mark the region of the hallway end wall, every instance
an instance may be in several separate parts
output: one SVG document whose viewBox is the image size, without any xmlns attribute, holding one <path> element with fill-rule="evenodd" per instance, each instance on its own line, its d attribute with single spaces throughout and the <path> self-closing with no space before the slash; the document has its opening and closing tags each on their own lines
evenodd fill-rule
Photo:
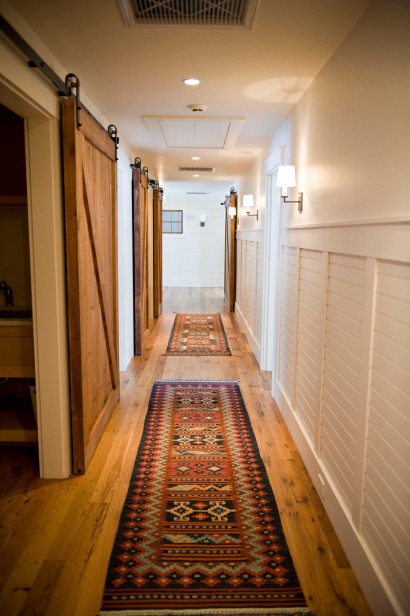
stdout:
<svg viewBox="0 0 410 616">
<path fill-rule="evenodd" d="M 224 287 L 224 253 L 225 209 L 221 205 L 223 198 L 215 195 L 197 195 L 175 194 L 167 191 L 164 185 L 165 201 L 163 205 L 163 211 L 176 210 L 183 210 L 183 234 L 163 234 L 163 287 Z M 205 218 L 205 226 L 200 226 L 200 218 L 203 214 Z"/>
</svg>

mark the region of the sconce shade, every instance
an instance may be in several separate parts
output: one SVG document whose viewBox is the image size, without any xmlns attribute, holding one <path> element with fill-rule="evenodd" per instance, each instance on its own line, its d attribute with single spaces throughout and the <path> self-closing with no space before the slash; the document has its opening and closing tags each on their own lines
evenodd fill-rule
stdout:
<svg viewBox="0 0 410 616">
<path fill-rule="evenodd" d="M 291 165 L 287 165 L 278 167 L 276 186 L 284 188 L 291 187 L 295 187 L 296 183 L 295 166 Z"/>
<path fill-rule="evenodd" d="M 248 194 L 243 196 L 243 207 L 246 208 L 247 211 L 251 211 L 249 210 L 254 207 L 254 199 L 252 194 Z"/>
</svg>

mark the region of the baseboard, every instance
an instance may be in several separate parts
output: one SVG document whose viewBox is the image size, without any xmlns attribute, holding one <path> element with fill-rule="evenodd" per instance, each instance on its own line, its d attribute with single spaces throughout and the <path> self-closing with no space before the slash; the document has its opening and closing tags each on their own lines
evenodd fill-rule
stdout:
<svg viewBox="0 0 410 616">
<path fill-rule="evenodd" d="M 353 569 L 374 616 L 401 615 L 402 613 L 385 578 L 375 562 L 365 544 L 363 539 L 353 525 L 348 511 L 343 508 L 342 501 L 338 494 L 337 489 L 329 478 L 327 473 L 313 449 L 309 439 L 296 413 L 292 410 L 290 402 L 282 390 L 279 384 L 276 380 L 274 392 L 275 400 L 301 455 L 310 477 L 320 497 Z M 324 487 L 320 480 L 319 474 L 324 481 Z"/>
<path fill-rule="evenodd" d="M 246 320 L 241 312 L 240 308 L 236 302 L 235 305 L 235 313 L 238 321 L 245 334 L 254 354 L 257 361 L 260 366 L 261 360 L 261 350 L 260 345 L 254 336 L 246 321 Z"/>
</svg>

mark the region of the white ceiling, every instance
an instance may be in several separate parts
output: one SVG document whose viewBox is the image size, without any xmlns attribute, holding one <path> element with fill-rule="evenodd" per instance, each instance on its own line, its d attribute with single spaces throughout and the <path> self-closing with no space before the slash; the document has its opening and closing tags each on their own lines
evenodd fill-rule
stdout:
<svg viewBox="0 0 410 616">
<path fill-rule="evenodd" d="M 109 121 L 117 126 L 120 138 L 128 143 L 134 156 L 140 156 L 143 164 L 154 168 L 161 184 L 190 180 L 201 183 L 210 181 L 228 186 L 239 180 L 251 162 L 269 143 L 272 135 L 311 82 L 364 12 L 372 0 L 260 0 L 251 30 L 214 30 L 190 27 L 126 26 L 116 0 L 12 0 L 12 6 L 31 26 L 50 50 L 68 70 L 79 77 L 82 88 Z M 193 165 L 193 155 L 199 156 L 198 165 L 217 167 L 212 177 L 182 178 L 176 169 L 177 165 Z M 181 81 L 190 75 L 201 79 L 200 85 L 190 88 Z M 207 105 L 206 111 L 193 114 L 189 108 L 192 103 Z"/>
</svg>

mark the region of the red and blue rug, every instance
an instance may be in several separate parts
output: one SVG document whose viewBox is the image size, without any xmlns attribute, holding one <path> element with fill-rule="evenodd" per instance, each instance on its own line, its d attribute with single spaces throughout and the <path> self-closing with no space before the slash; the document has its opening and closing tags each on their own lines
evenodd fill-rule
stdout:
<svg viewBox="0 0 410 616">
<path fill-rule="evenodd" d="M 227 339 L 220 314 L 186 314 L 182 313 L 176 315 L 170 337 L 166 352 L 167 355 L 188 355 L 193 356 L 216 355 L 231 355 Z"/>
<path fill-rule="evenodd" d="M 274 497 L 238 384 L 233 381 L 157 381 L 153 387 L 144 429 L 109 564 L 104 593 L 101 615 L 176 616 L 254 616 L 310 614 L 286 543 Z"/>
</svg>

